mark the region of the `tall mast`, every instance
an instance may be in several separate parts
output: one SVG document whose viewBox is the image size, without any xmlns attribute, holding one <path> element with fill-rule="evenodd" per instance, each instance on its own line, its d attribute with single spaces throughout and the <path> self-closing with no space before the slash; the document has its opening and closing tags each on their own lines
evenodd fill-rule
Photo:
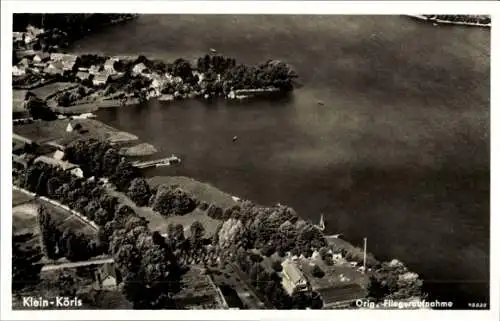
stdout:
<svg viewBox="0 0 500 321">
<path fill-rule="evenodd" d="M 366 264 L 367 248 L 367 239 L 365 236 L 364 241 L 364 245 L 363 262 L 363 273 L 367 272 L 366 271 Z"/>
</svg>

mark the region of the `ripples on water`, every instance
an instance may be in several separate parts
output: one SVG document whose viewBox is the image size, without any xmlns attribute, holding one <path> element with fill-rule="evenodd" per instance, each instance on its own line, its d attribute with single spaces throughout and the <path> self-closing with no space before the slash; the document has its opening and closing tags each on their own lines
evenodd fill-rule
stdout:
<svg viewBox="0 0 500 321">
<path fill-rule="evenodd" d="M 146 54 L 161 58 L 194 57 L 212 47 L 241 61 L 253 63 L 271 58 L 285 60 L 295 66 L 304 85 L 287 101 L 254 103 L 243 106 L 227 106 L 222 102 L 209 105 L 199 102 L 189 101 L 166 105 L 150 101 L 145 106 L 99 111 L 99 117 L 112 125 L 131 132 L 158 147 L 161 155 L 179 154 L 184 160 L 181 168 L 155 169 L 151 174 L 175 174 L 192 176 L 212 183 L 224 190 L 267 204 L 279 202 L 292 205 L 304 217 L 317 220 L 320 212 L 325 213 L 331 232 L 341 232 L 355 243 L 361 243 L 362 237 L 367 236 L 369 249 L 381 258 L 399 258 L 424 277 L 432 298 L 465 303 L 468 299 L 487 300 L 489 279 L 489 30 L 457 27 L 435 27 L 402 17 L 350 16 L 151 16 L 142 16 L 138 21 L 111 29 L 76 44 L 74 51 L 94 51 L 115 54 Z M 235 134 L 240 138 L 236 145 L 231 139 Z"/>
</svg>

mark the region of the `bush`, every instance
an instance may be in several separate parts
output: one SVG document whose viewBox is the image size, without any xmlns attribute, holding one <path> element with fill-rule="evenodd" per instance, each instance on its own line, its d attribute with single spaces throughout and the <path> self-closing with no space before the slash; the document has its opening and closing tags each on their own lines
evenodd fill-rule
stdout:
<svg viewBox="0 0 500 321">
<path fill-rule="evenodd" d="M 151 196 L 151 192 L 148 184 L 144 178 L 139 177 L 132 180 L 128 189 L 128 195 L 131 199 L 133 201 L 139 206 L 144 206 L 148 205 L 149 200 Z"/>
<path fill-rule="evenodd" d="M 314 265 L 313 269 L 312 270 L 312 275 L 317 278 L 321 278 L 324 277 L 325 273 L 318 265 Z"/>
<path fill-rule="evenodd" d="M 203 211 L 207 210 L 208 208 L 208 203 L 207 203 L 203 201 L 201 201 L 198 206 L 199 209 Z"/>
<path fill-rule="evenodd" d="M 267 257 L 271 256 L 275 251 L 275 247 L 269 244 L 266 244 L 261 250 L 262 255 L 266 256 Z"/>
<path fill-rule="evenodd" d="M 278 261 L 273 261 L 272 266 L 273 269 L 277 272 L 281 272 L 282 270 L 282 266 L 280 262 Z"/>
<path fill-rule="evenodd" d="M 216 205 L 215 204 L 211 204 L 208 208 L 207 211 L 207 215 L 212 218 L 215 219 L 222 219 L 223 215 L 222 209 Z"/>
<path fill-rule="evenodd" d="M 188 213 L 192 211 L 196 208 L 196 203 L 188 194 L 178 187 L 174 188 L 165 186 L 162 186 L 158 191 L 154 200 L 152 208 L 156 211 L 165 216 L 172 215 L 183 215 Z"/>
</svg>

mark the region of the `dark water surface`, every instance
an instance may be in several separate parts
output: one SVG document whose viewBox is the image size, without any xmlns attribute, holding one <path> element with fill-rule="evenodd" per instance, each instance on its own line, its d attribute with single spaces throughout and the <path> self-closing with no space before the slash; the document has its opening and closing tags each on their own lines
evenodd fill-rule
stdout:
<svg viewBox="0 0 500 321">
<path fill-rule="evenodd" d="M 79 41 L 73 50 L 77 52 L 92 51 L 113 54 L 143 54 L 161 58 L 194 57 L 212 48 L 248 64 L 272 59 L 284 59 L 295 67 L 304 86 L 289 99 L 276 102 L 261 102 L 235 106 L 220 102 L 209 105 L 194 100 L 167 105 L 152 101 L 142 106 L 99 111 L 99 118 L 112 125 L 135 134 L 156 146 L 162 155 L 177 154 L 183 159 L 182 167 L 155 169 L 152 174 L 188 175 L 213 184 L 222 189 L 264 204 L 283 203 L 294 207 L 303 217 L 317 220 L 321 212 L 325 214 L 330 232 L 342 232 L 354 243 L 360 244 L 363 237 L 368 237 L 369 250 L 382 259 L 398 258 L 424 277 L 431 299 L 450 300 L 465 308 L 467 302 L 486 302 L 489 296 L 489 93 L 490 30 L 456 27 L 436 27 L 397 16 L 172 16 L 148 15 L 128 24 L 107 29 L 102 33 Z M 234 135 L 239 137 L 238 143 L 231 142 Z"/>
</svg>

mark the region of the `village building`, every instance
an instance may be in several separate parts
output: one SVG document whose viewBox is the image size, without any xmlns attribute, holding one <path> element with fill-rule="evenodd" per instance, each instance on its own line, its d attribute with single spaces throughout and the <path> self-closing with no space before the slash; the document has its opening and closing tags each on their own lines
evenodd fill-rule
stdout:
<svg viewBox="0 0 500 321">
<path fill-rule="evenodd" d="M 22 32 L 13 32 L 13 41 L 18 42 L 22 42 L 24 37 L 24 33 Z"/>
<path fill-rule="evenodd" d="M 50 59 L 50 55 L 49 54 L 45 52 L 43 52 L 36 54 L 33 58 L 33 62 L 36 63 L 38 63 L 49 60 Z"/>
<path fill-rule="evenodd" d="M 26 74 L 26 68 L 22 65 L 18 65 L 20 66 L 13 66 L 12 71 L 12 75 L 15 76 L 22 76 Z"/>
<path fill-rule="evenodd" d="M 65 55 L 62 60 L 63 70 L 67 70 L 69 71 L 73 70 L 77 60 L 77 56 L 71 55 Z"/>
<path fill-rule="evenodd" d="M 68 171 L 73 175 L 77 177 L 83 178 L 83 172 L 79 166 L 71 163 L 59 160 L 46 156 L 39 156 L 39 157 L 35 159 L 34 163 L 38 163 L 41 162 L 61 169 L 64 171 Z"/>
<path fill-rule="evenodd" d="M 28 67 L 30 63 L 30 62 L 27 58 L 23 58 L 18 64 L 20 66 Z"/>
<path fill-rule="evenodd" d="M 95 86 L 99 86 L 106 85 L 109 79 L 109 74 L 105 73 L 106 72 L 102 72 L 96 75 L 95 75 L 92 81 Z"/>
<path fill-rule="evenodd" d="M 296 263 L 289 259 L 282 262 L 282 285 L 289 295 L 293 295 L 294 293 L 306 291 L 309 289 L 308 282 L 306 278 Z"/>
<path fill-rule="evenodd" d="M 61 75 L 64 73 L 63 68 L 63 66 L 58 62 L 52 62 L 48 64 L 43 71 L 45 73 L 55 75 Z"/>
<path fill-rule="evenodd" d="M 122 281 L 121 273 L 116 269 L 114 262 L 106 262 L 98 267 L 95 271 L 95 288 L 99 290 L 104 289 L 108 289 L 108 290 L 116 288 Z"/>
<path fill-rule="evenodd" d="M 72 122 L 70 121 L 67 126 L 66 128 L 66 132 L 69 133 L 74 132 L 72 131 L 77 131 L 77 132 L 82 130 L 83 128 L 81 124 L 76 122 Z"/>
<path fill-rule="evenodd" d="M 114 74 L 117 72 L 114 67 L 115 62 L 119 61 L 118 60 L 117 58 L 111 58 L 107 60 L 104 65 L 104 71 L 108 73 L 109 74 Z"/>
<path fill-rule="evenodd" d="M 53 61 L 61 61 L 63 59 L 64 55 L 65 54 L 59 53 L 51 53 L 50 56 L 50 60 Z"/>
<path fill-rule="evenodd" d="M 132 72 L 134 75 L 138 75 L 144 73 L 147 69 L 147 68 L 144 63 L 139 63 L 133 67 Z"/>
<path fill-rule="evenodd" d="M 88 72 L 92 75 L 96 75 L 100 73 L 100 67 L 96 65 L 92 65 L 88 70 Z"/>
<path fill-rule="evenodd" d="M 83 71 L 79 71 L 78 73 L 77 71 L 76 77 L 82 81 L 88 79 L 89 79 L 90 75 L 90 73 Z"/>
</svg>

